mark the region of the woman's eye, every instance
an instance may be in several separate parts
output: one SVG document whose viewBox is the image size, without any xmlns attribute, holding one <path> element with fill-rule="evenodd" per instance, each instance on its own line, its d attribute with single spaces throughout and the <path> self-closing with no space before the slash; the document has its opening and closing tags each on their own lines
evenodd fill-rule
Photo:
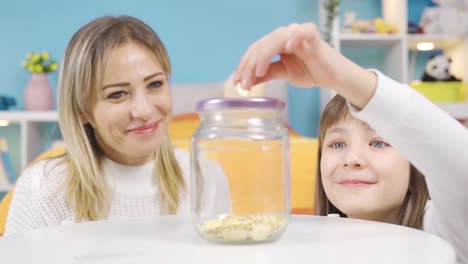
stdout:
<svg viewBox="0 0 468 264">
<path fill-rule="evenodd" d="M 108 99 L 119 99 L 126 95 L 127 94 L 123 91 L 117 91 L 119 92 L 114 92 L 108 95 L 107 98 Z"/>
<path fill-rule="evenodd" d="M 382 148 L 388 146 L 388 144 L 380 140 L 376 140 L 374 141 L 373 141 L 369 144 L 373 147 L 378 148 Z"/>
<path fill-rule="evenodd" d="M 336 149 L 342 148 L 346 146 L 347 145 L 343 142 L 334 142 L 330 144 L 330 147 Z"/>
<path fill-rule="evenodd" d="M 163 86 L 163 81 L 158 81 L 160 80 L 149 83 L 148 87 L 151 88 L 161 88 L 159 87 Z"/>
</svg>

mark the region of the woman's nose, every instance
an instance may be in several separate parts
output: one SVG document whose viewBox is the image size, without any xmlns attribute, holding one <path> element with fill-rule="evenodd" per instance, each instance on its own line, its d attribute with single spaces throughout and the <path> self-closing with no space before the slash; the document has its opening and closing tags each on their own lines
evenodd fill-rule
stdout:
<svg viewBox="0 0 468 264">
<path fill-rule="evenodd" d="M 146 120 L 150 118 L 153 113 L 153 106 L 150 101 L 147 94 L 136 94 L 133 99 L 132 105 L 131 114 L 134 118 L 140 118 Z"/>
</svg>

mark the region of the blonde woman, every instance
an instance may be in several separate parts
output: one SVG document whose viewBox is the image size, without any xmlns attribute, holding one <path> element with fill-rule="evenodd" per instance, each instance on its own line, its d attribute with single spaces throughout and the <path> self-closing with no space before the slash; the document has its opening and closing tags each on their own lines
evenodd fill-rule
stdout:
<svg viewBox="0 0 468 264">
<path fill-rule="evenodd" d="M 320 38 L 319 32 L 314 24 L 307 23 L 278 28 L 250 46 L 237 68 L 233 80 L 247 89 L 260 82 L 272 79 L 285 79 L 298 87 L 326 87 L 340 94 L 330 102 L 323 115 L 319 132 L 320 142 L 320 175 L 317 186 L 316 213 L 322 215 L 337 213 L 343 216 L 403 225 L 421 229 L 439 236 L 452 244 L 456 250 L 459 262 L 468 264 L 468 227 L 467 223 L 468 209 L 468 194 L 466 190 L 468 183 L 468 130 L 420 94 L 406 85 L 397 83 L 378 71 L 364 69 L 343 56 Z M 277 54 L 281 59 L 272 62 Z"/>
<path fill-rule="evenodd" d="M 162 42 L 151 28 L 135 18 L 122 16 L 98 18 L 79 29 L 69 42 L 60 68 L 58 106 L 60 126 L 68 152 L 61 157 L 38 162 L 27 168 L 17 182 L 7 221 L 5 234 L 74 222 L 125 217 L 188 213 L 187 179 L 189 155 L 181 150 L 173 150 L 167 132 L 171 116 L 172 101 L 169 81 L 171 66 L 167 52 Z"/>
</svg>

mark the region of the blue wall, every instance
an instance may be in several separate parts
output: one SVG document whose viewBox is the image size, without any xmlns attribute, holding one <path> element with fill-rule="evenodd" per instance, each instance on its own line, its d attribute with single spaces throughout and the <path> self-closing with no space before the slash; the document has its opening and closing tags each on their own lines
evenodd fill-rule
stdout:
<svg viewBox="0 0 468 264">
<path fill-rule="evenodd" d="M 99 1 L 84 0 L 80 1 L 62 1 L 56 0 L 34 1 L 19 0 L 5 2 L 0 10 L 0 34 L 5 41 L 0 42 L 0 53 L 3 61 L 0 65 L 0 70 L 3 74 L 0 80 L 0 92 L 20 98 L 29 76 L 26 70 L 20 67 L 20 62 L 28 51 L 50 50 L 54 58 L 60 58 L 68 41 L 74 32 L 85 23 L 99 16 L 125 14 L 136 16 L 146 22 L 156 30 L 167 46 L 174 66 L 173 82 L 195 82 L 218 81 L 225 79 L 233 70 L 243 52 L 251 42 L 277 27 L 296 21 L 316 20 L 316 4 L 309 4 L 304 0 L 283 1 L 279 0 L 237 1 L 217 1 L 213 0 L 189 1 L 174 0 L 170 1 L 139 0 Z M 53 73 L 50 77 L 52 83 L 56 85 L 57 75 Z M 19 108 L 24 107 L 21 99 Z"/>
<path fill-rule="evenodd" d="M 186 1 L 129 0 L 71 1 L 49 0 L 36 1 L 30 0 L 4 0 L 0 8 L 0 57 L 2 61 L 0 65 L 0 95 L 12 95 L 18 100 L 18 109 L 23 109 L 22 93 L 30 75 L 20 64 L 28 51 L 49 51 L 55 59 L 59 60 L 72 34 L 81 26 L 94 18 L 105 15 L 131 15 L 143 20 L 155 29 L 167 46 L 173 65 L 173 83 L 207 82 L 224 80 L 231 74 L 248 45 L 265 34 L 277 27 L 294 22 L 317 21 L 317 0 L 255 0 L 220 1 L 212 0 Z M 318 123 L 319 92 L 315 89 L 299 89 L 291 87 L 289 104 L 291 125 L 301 134 L 315 137 Z M 342 0 L 341 11 L 356 10 L 360 19 L 369 19 L 380 15 L 380 0 Z M 345 49 L 343 53 L 363 66 L 381 68 L 383 64 L 382 52 L 377 49 L 371 50 L 365 54 L 354 49 Z M 430 0 L 411 0 L 409 4 L 410 20 L 418 19 L 423 7 L 430 4 Z M 13 146 L 18 146 L 17 128 L 0 128 L 0 136 L 8 138 L 12 154 L 17 153 Z M 57 73 L 52 73 L 48 77 L 55 90 L 57 83 Z M 16 160 L 15 167 L 19 166 Z"/>
<path fill-rule="evenodd" d="M 46 0 L 42 1 L 11 0 L 3 3 L 0 9 L 0 35 L 4 41 L 0 42 L 0 56 L 3 60 L 0 64 L 0 94 L 15 96 L 19 104 L 17 109 L 23 109 L 22 93 L 30 74 L 19 65 L 29 51 L 50 51 L 54 59 L 60 59 L 69 39 L 79 27 L 98 16 L 126 14 L 138 17 L 154 28 L 166 44 L 173 64 L 173 83 L 220 81 L 226 79 L 234 69 L 243 53 L 250 43 L 277 27 L 294 22 L 317 21 L 317 2 L 302 0 L 283 1 L 279 0 L 235 1 L 218 1 L 212 0 L 190 1 L 172 0 L 174 1 L 136 0 L 93 1 L 89 0 L 75 1 Z M 292 102 L 291 107 L 311 110 L 300 117 L 292 116 L 293 126 L 303 134 L 310 135 L 315 134 L 316 106 L 318 92 L 312 90 L 304 91 L 291 91 Z M 54 89 L 57 84 L 57 72 L 48 76 Z M 310 122 L 304 122 L 302 116 L 311 115 Z M 312 106 L 304 107 L 302 103 L 312 103 Z"/>
</svg>

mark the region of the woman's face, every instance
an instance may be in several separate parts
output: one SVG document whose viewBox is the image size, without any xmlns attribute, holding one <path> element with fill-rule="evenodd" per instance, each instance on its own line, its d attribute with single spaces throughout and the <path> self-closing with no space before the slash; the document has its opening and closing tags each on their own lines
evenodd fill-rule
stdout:
<svg viewBox="0 0 468 264">
<path fill-rule="evenodd" d="M 345 121 L 339 122 L 332 126 L 326 131 L 323 144 L 321 163 L 321 177 L 326 195 L 333 205 L 349 217 L 393 223 L 396 219 L 408 189 L 410 174 L 410 163 L 404 158 L 372 129 L 366 124 L 354 118 L 351 118 Z"/>
<path fill-rule="evenodd" d="M 116 48 L 111 52 L 101 87 L 97 87 L 97 92 L 93 102 L 92 117 L 89 123 L 93 126 L 98 144 L 105 156 L 119 163 L 131 165 L 143 164 L 153 159 L 156 151 L 163 141 L 170 121 L 172 106 L 172 99 L 166 71 L 165 73 L 152 52 L 143 46 L 132 43 L 128 43 Z"/>
</svg>

